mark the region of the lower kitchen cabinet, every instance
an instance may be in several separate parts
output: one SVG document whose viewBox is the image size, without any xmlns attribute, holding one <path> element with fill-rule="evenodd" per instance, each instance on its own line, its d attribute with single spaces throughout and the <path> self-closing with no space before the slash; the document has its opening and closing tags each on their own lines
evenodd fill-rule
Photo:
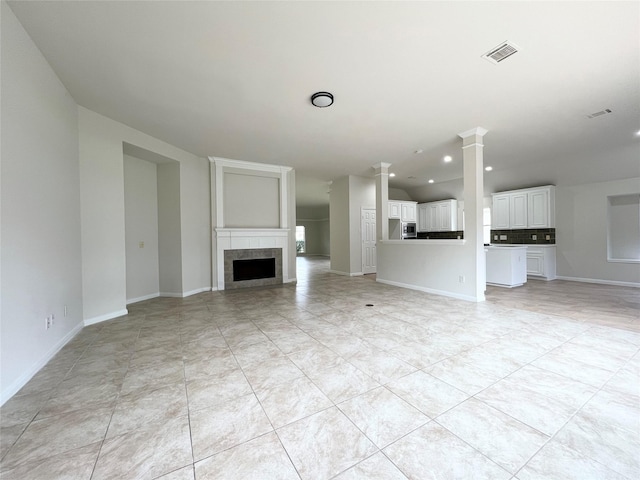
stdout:
<svg viewBox="0 0 640 480">
<path fill-rule="evenodd" d="M 527 245 L 527 276 L 537 277 L 546 280 L 552 280 L 556 278 L 556 249 L 555 245 Z"/>
</svg>

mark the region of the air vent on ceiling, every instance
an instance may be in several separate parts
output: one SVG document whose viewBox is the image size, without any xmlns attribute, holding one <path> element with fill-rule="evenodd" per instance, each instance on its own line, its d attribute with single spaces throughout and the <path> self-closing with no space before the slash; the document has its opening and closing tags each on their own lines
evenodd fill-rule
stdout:
<svg viewBox="0 0 640 480">
<path fill-rule="evenodd" d="M 587 115 L 587 118 L 592 119 L 600 116 L 605 115 L 612 113 L 612 110 L 610 109 L 606 109 L 604 110 L 603 110 L 590 114 Z"/>
<path fill-rule="evenodd" d="M 500 44 L 483 55 L 481 56 L 491 63 L 497 64 L 502 61 L 519 51 L 519 47 L 509 41 L 505 41 Z"/>
</svg>

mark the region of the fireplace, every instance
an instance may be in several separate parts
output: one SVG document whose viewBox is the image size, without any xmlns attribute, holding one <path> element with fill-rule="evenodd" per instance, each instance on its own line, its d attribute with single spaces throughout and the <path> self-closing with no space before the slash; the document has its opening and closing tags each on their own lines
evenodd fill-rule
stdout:
<svg viewBox="0 0 640 480">
<path fill-rule="evenodd" d="M 263 248 L 261 249 L 238 249 L 224 250 L 224 285 L 225 289 L 234 289 L 248 287 L 265 286 L 283 284 L 282 267 L 282 248 Z"/>
</svg>

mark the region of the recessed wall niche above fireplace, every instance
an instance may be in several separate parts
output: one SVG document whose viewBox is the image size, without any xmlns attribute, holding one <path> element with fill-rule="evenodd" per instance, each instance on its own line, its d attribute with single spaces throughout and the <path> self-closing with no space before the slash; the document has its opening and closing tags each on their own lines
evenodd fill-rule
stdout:
<svg viewBox="0 0 640 480">
<path fill-rule="evenodd" d="M 234 289 L 238 288 L 275 285 L 283 283 L 282 270 L 282 249 L 278 248 L 266 248 L 264 249 L 250 249 L 228 250 L 224 250 L 224 267 L 225 289 Z"/>
</svg>

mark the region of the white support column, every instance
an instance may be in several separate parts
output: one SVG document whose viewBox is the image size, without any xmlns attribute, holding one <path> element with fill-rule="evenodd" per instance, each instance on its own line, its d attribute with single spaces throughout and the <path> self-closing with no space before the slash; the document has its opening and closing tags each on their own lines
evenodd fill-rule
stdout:
<svg viewBox="0 0 640 480">
<path fill-rule="evenodd" d="M 388 232 L 388 169 L 391 164 L 389 163 L 380 163 L 373 166 L 375 171 L 376 183 L 376 239 L 379 241 L 389 239 Z"/>
<path fill-rule="evenodd" d="M 465 244 L 473 264 L 472 274 L 474 278 L 469 279 L 475 286 L 473 294 L 477 301 L 485 301 L 484 293 L 486 289 L 486 272 L 483 233 L 483 198 L 484 194 L 483 183 L 483 174 L 484 170 L 483 159 L 483 137 L 488 131 L 480 126 L 458 134 L 463 140 L 464 201 L 465 229 L 464 236 Z"/>
</svg>

